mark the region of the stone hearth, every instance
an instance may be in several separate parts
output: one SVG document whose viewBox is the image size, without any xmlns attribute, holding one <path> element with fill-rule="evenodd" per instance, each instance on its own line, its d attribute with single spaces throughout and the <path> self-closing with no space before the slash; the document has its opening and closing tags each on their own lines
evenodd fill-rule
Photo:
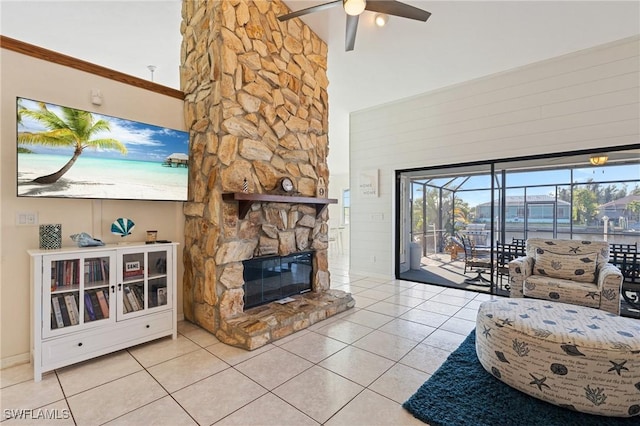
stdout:
<svg viewBox="0 0 640 426">
<path fill-rule="evenodd" d="M 356 303 L 349 293 L 339 290 L 329 290 L 321 293 L 313 292 L 292 296 L 295 301 L 284 304 L 274 302 L 247 310 L 243 314 L 224 320 L 216 336 L 224 342 L 251 350 L 262 346 L 270 342 L 287 336 L 341 312 L 353 307 Z"/>
<path fill-rule="evenodd" d="M 318 211 L 315 206 L 302 202 L 255 202 L 246 214 L 239 215 L 238 201 L 223 199 L 224 194 L 242 192 L 257 194 L 274 194 L 279 178 L 286 176 L 293 180 L 297 196 L 315 197 L 319 182 L 330 182 L 327 164 L 328 146 L 327 45 L 298 19 L 281 22 L 276 17 L 290 11 L 281 1 L 224 0 L 226 1 L 183 1 L 181 87 L 185 95 L 185 123 L 190 132 L 189 200 L 186 204 L 183 293 L 185 318 L 212 332 L 223 342 L 249 349 L 253 349 L 352 307 L 354 303 L 350 294 L 331 290 L 327 254 L 328 240 L 327 209 Z M 295 297 L 296 301 L 285 305 L 265 305 L 243 311 L 243 261 L 257 256 L 282 255 L 314 249 L 312 291 Z"/>
</svg>

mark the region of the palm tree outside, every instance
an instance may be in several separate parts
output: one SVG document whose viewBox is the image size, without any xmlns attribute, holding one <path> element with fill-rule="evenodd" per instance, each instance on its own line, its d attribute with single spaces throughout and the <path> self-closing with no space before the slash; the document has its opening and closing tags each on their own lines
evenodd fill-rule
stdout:
<svg viewBox="0 0 640 426">
<path fill-rule="evenodd" d="M 71 168 L 86 148 L 109 150 L 116 150 L 124 154 L 128 153 L 126 146 L 118 140 L 111 138 L 94 138 L 96 134 L 110 130 L 109 122 L 103 119 L 95 120 L 92 113 L 62 106 L 60 116 L 48 109 L 45 103 L 39 102 L 39 109 L 29 109 L 18 103 L 18 123 L 22 121 L 24 116 L 40 122 L 47 130 L 38 132 L 18 132 L 18 143 L 62 148 L 73 148 L 73 154 L 70 160 L 59 170 L 51 174 L 38 177 L 32 181 L 36 183 L 45 184 L 55 183 Z"/>
</svg>

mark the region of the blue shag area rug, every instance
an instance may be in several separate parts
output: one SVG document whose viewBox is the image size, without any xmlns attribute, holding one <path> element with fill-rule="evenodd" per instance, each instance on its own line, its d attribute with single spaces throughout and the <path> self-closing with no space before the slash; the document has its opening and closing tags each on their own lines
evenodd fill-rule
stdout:
<svg viewBox="0 0 640 426">
<path fill-rule="evenodd" d="M 475 331 L 472 331 L 462 344 L 451 354 L 445 362 L 403 405 L 413 416 L 433 426 L 460 426 L 464 425 L 483 426 L 511 426 L 516 425 L 537 426 L 563 426 L 576 425 L 587 426 L 640 425 L 640 417 L 624 418 L 605 417 L 572 411 L 537 399 L 523 393 L 503 383 L 484 370 L 476 355 L 475 346 Z"/>
</svg>

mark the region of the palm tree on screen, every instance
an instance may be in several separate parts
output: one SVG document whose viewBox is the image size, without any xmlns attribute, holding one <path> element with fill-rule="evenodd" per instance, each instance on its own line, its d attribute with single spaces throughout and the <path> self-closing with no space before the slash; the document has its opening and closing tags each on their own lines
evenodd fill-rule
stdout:
<svg viewBox="0 0 640 426">
<path fill-rule="evenodd" d="M 29 109 L 19 104 L 18 109 L 18 122 L 21 123 L 24 117 L 34 119 L 43 125 L 48 130 L 37 132 L 18 132 L 18 143 L 40 145 L 50 147 L 73 148 L 73 154 L 71 158 L 61 169 L 54 173 L 36 178 L 33 182 L 43 184 L 55 183 L 71 168 L 78 158 L 86 148 L 110 150 L 117 150 L 123 154 L 127 154 L 127 148 L 122 142 L 111 138 L 103 138 L 93 139 L 94 135 L 101 132 L 110 130 L 109 122 L 105 120 L 95 120 L 92 113 L 61 106 L 61 117 L 49 110 L 45 103 L 39 103 L 39 109 Z"/>
</svg>

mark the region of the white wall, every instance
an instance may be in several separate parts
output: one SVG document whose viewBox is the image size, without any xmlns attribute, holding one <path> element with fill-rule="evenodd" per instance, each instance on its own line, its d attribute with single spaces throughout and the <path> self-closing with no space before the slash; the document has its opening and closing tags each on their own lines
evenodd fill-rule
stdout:
<svg viewBox="0 0 640 426">
<path fill-rule="evenodd" d="M 0 221 L 1 225 L 0 238 L 0 365 L 4 367 L 29 360 L 30 318 L 30 278 L 28 249 L 39 248 L 38 226 L 16 226 L 16 212 L 36 212 L 40 223 L 62 223 L 63 245 L 72 247 L 75 243 L 68 236 L 83 231 L 102 238 L 107 243 L 118 242 L 118 237 L 110 233 L 110 224 L 118 217 L 131 217 L 136 224 L 131 240 L 144 241 L 146 229 L 158 229 L 158 238 L 184 243 L 184 221 L 181 202 L 106 201 L 20 198 L 16 197 L 16 97 L 20 96 L 180 130 L 184 130 L 183 113 L 183 101 L 73 69 L 3 49 L 0 52 L 0 85 L 2 89 L 0 105 L 1 130 L 0 149 Z M 178 269 L 178 316 L 182 316 L 182 244 L 179 248 Z M 101 107 L 90 104 L 91 88 L 100 88 L 105 98 Z"/>
<path fill-rule="evenodd" d="M 566 55 L 377 107 L 351 114 L 350 132 L 351 230 L 351 271 L 355 273 L 365 272 L 392 277 L 394 272 L 394 170 L 596 148 L 633 144 L 640 142 L 640 56 L 640 37 L 636 36 Z M 362 198 L 357 191 L 358 176 L 362 170 L 380 169 L 380 195 L 376 198 Z"/>
</svg>

